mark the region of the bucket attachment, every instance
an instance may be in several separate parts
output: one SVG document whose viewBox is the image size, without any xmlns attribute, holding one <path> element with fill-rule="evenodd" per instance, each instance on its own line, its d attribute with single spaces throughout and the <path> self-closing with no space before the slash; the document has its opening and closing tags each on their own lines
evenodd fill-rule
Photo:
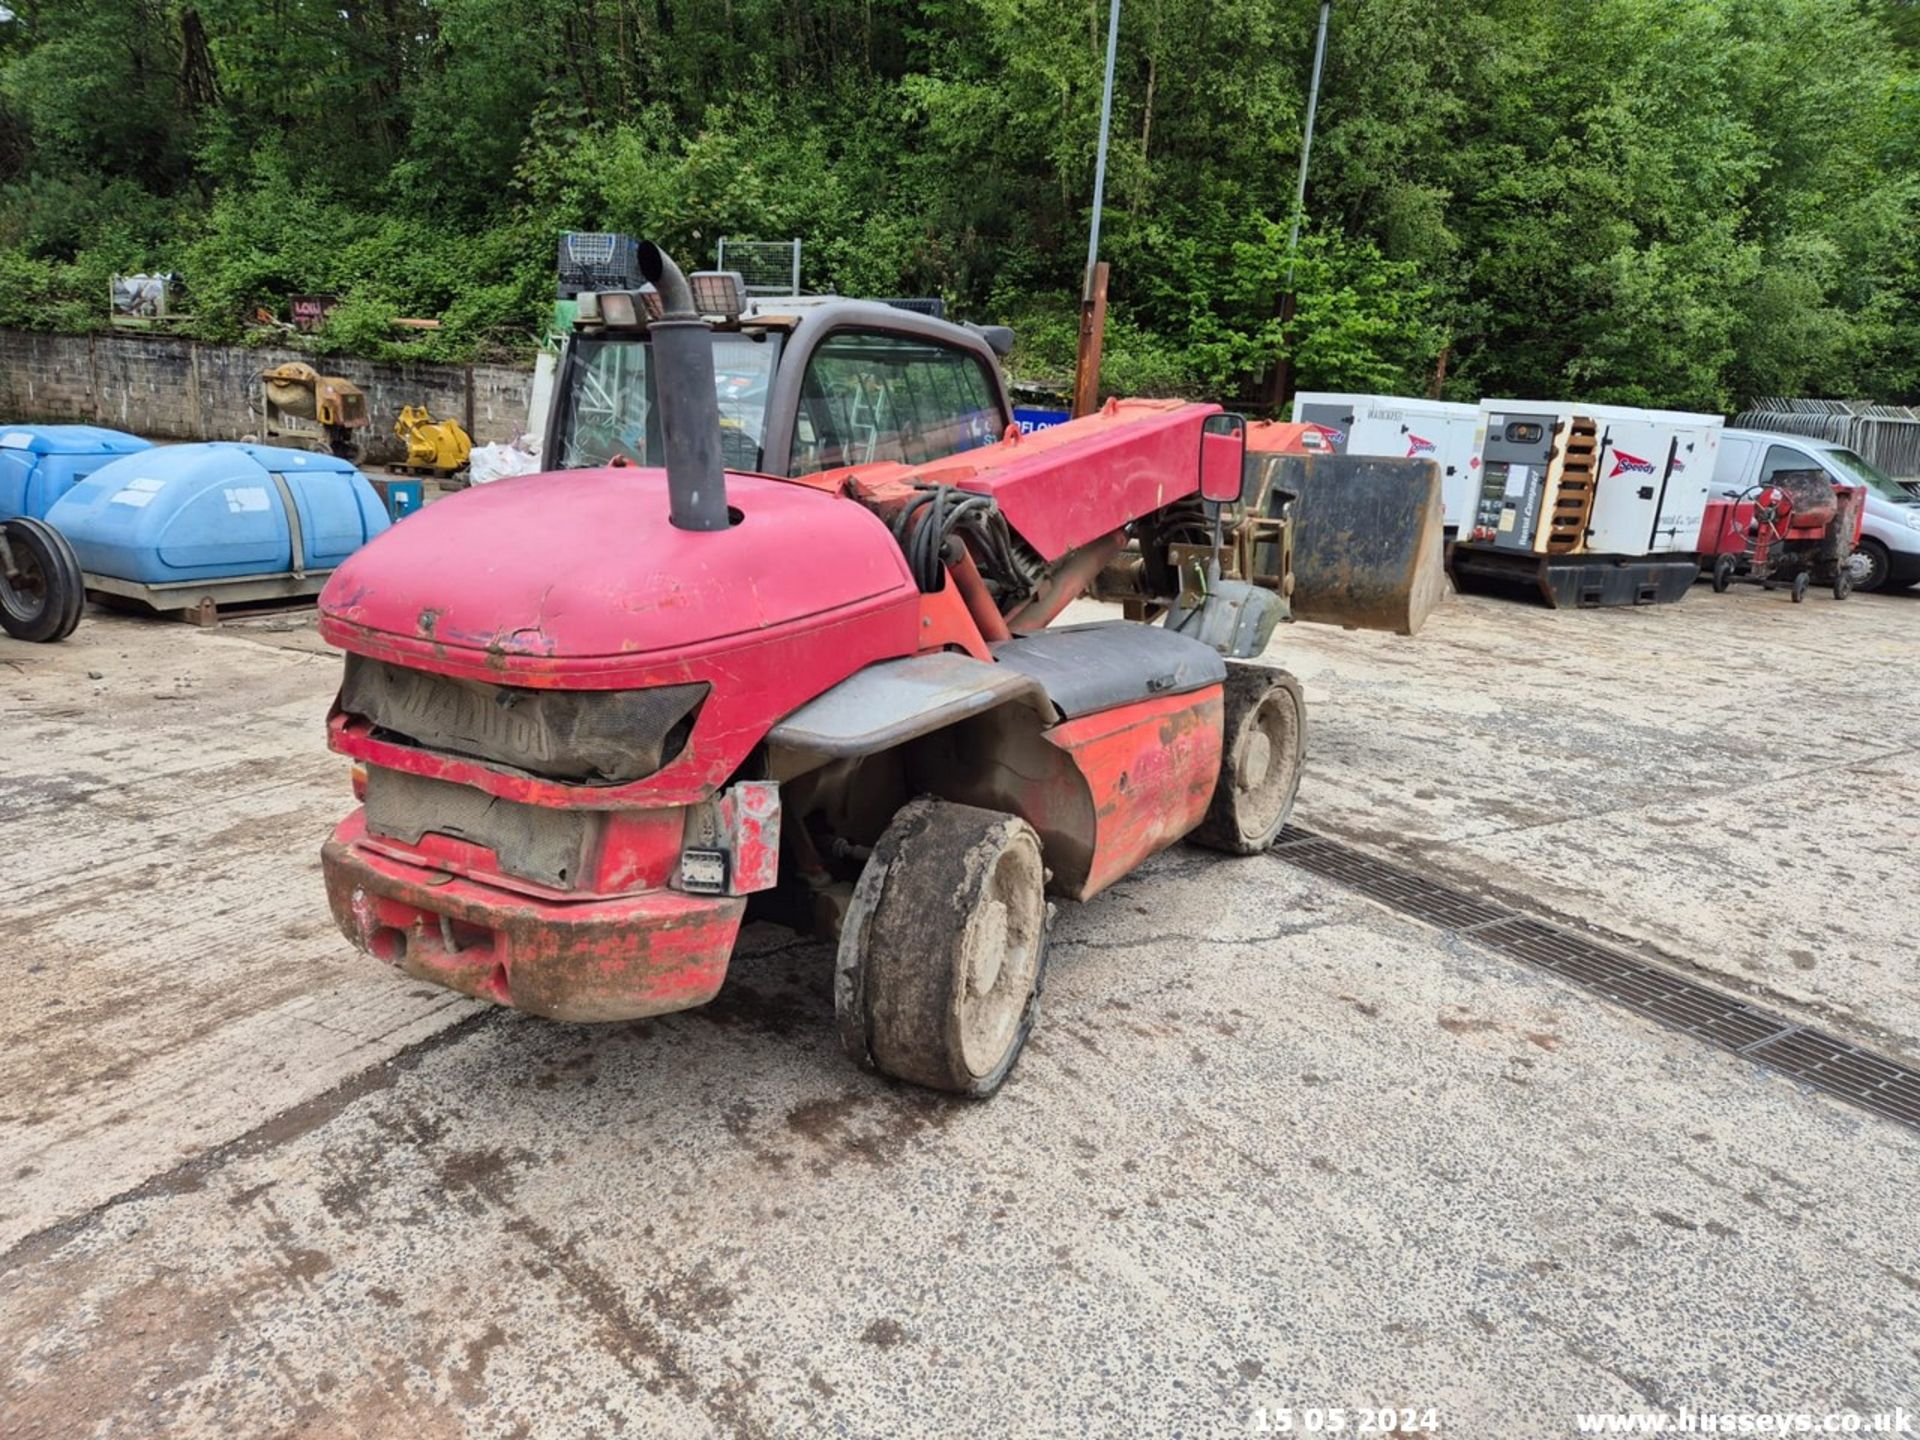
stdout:
<svg viewBox="0 0 1920 1440">
<path fill-rule="evenodd" d="M 1440 471 L 1431 460 L 1327 454 L 1255 453 L 1248 455 L 1250 515 L 1275 515 L 1292 495 L 1292 616 L 1299 620 L 1414 635 L 1446 594 Z"/>
</svg>

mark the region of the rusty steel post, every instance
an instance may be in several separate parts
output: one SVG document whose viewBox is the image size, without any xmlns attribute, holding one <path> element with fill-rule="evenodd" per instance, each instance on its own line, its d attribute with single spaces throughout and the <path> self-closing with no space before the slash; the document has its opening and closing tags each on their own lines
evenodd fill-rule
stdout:
<svg viewBox="0 0 1920 1440">
<path fill-rule="evenodd" d="M 1089 282 L 1081 310 L 1072 416 L 1076 418 L 1093 412 L 1099 405 L 1099 374 L 1102 354 L 1106 313 L 1109 267 L 1108 262 L 1100 261 L 1090 267 Z"/>
</svg>

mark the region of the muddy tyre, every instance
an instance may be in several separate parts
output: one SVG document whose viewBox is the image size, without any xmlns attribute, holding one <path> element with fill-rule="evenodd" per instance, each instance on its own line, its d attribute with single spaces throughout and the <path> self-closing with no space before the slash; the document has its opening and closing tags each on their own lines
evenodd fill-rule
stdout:
<svg viewBox="0 0 1920 1440">
<path fill-rule="evenodd" d="M 13 561 L 10 569 L 0 570 L 0 628 L 13 638 L 33 643 L 49 643 L 65 639 L 77 627 L 85 604 L 84 577 L 70 544 L 53 527 L 31 517 L 20 517 L 4 523 L 5 540 Z"/>
<path fill-rule="evenodd" d="M 1300 685 L 1287 671 L 1229 663 L 1226 683 L 1221 772 L 1206 817 L 1188 838 L 1201 845 L 1236 855 L 1256 854 L 1269 848 L 1289 818 L 1299 786 L 1306 748 L 1306 717 Z"/>
<path fill-rule="evenodd" d="M 1847 563 L 1852 572 L 1853 589 L 1866 593 L 1875 593 L 1887 588 L 1891 567 L 1891 556 L 1885 545 L 1872 537 L 1863 537 Z"/>
<path fill-rule="evenodd" d="M 1012 815 L 931 799 L 918 799 L 899 811 L 865 865 L 845 919 L 836 963 L 835 1004 L 842 1044 L 854 1061 L 891 1076 L 942 1091 L 983 1098 L 993 1093 L 1009 1073 L 1036 1021 L 1043 984 L 1050 917 L 1041 844 L 1032 826 Z"/>
</svg>

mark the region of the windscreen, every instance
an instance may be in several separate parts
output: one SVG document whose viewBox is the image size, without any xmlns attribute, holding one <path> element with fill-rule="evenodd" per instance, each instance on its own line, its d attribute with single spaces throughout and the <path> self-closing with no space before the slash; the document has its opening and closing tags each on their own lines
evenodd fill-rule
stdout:
<svg viewBox="0 0 1920 1440">
<path fill-rule="evenodd" d="M 556 397 L 555 455 L 560 468 L 602 467 L 618 458 L 650 467 L 665 464 L 650 346 L 642 336 L 576 338 L 570 347 Z M 782 341 L 775 334 L 756 339 L 734 334 L 715 334 L 713 344 L 724 465 L 730 470 L 761 471 L 768 396 Z"/>
<path fill-rule="evenodd" d="M 1890 477 L 1850 450 L 1838 449 L 1825 452 L 1825 458 L 1852 483 L 1864 485 L 1887 500 L 1905 504 L 1919 503 L 1913 491 Z"/>
</svg>

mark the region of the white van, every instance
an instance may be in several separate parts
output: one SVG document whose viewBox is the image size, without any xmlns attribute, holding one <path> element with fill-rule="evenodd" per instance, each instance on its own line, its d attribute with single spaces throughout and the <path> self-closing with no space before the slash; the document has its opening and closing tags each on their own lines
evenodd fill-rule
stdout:
<svg viewBox="0 0 1920 1440">
<path fill-rule="evenodd" d="M 1866 487 L 1866 509 L 1861 540 L 1853 561 L 1854 586 L 1861 591 L 1891 590 L 1920 584 L 1920 498 L 1847 448 L 1824 439 L 1754 430 L 1728 429 L 1722 432 L 1713 485 L 1714 496 L 1739 497 L 1766 483 L 1772 475 L 1785 470 L 1824 469 L 1835 483 Z"/>
</svg>

